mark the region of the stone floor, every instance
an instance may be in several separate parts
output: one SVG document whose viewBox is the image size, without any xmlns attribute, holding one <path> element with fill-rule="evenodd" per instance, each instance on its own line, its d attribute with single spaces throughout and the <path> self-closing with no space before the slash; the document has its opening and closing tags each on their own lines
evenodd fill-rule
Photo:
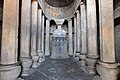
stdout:
<svg viewBox="0 0 120 80">
<path fill-rule="evenodd" d="M 47 59 L 36 69 L 31 69 L 30 73 L 31 72 L 32 72 L 29 76 L 24 78 L 26 80 L 93 80 L 92 77 L 92 75 L 89 75 L 83 71 L 80 67 L 76 62 L 75 60 L 71 58 L 67 59 L 57 60 L 53 59 L 55 60 L 49 58 L 45 58 Z"/>
</svg>

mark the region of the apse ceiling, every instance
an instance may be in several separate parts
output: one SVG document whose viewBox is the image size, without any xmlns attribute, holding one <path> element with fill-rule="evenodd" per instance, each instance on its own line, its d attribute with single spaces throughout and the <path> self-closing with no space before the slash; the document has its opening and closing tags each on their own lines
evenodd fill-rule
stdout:
<svg viewBox="0 0 120 80">
<path fill-rule="evenodd" d="M 46 0 L 44 1 L 50 5 L 50 6 L 57 7 L 64 7 L 69 5 L 73 3 L 74 0 Z"/>
<path fill-rule="evenodd" d="M 75 12 L 77 9 L 81 1 L 82 0 L 38 0 L 39 3 L 43 11 L 43 12 L 48 19 L 54 19 L 52 20 L 57 19 L 69 19 L 73 17 L 75 13 Z"/>
</svg>

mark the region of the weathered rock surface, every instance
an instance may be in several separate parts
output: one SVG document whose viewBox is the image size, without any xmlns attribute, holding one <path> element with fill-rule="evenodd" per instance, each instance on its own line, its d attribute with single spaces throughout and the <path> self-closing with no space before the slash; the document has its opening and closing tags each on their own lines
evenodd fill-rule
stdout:
<svg viewBox="0 0 120 80">
<path fill-rule="evenodd" d="M 79 65 L 77 65 L 76 60 L 75 62 L 72 58 L 59 60 L 51 59 L 47 58 L 45 62 L 42 63 L 39 67 L 40 68 L 34 69 L 34 71 L 30 76 L 23 78 L 26 80 L 94 80 L 91 78 L 93 78 L 92 76 L 86 73 L 82 70 L 81 70 Z"/>
</svg>

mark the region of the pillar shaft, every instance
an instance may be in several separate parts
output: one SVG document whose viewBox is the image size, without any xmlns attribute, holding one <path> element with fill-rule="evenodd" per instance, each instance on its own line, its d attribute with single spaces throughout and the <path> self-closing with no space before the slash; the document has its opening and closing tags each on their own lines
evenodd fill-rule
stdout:
<svg viewBox="0 0 120 80">
<path fill-rule="evenodd" d="M 77 34 L 76 36 L 77 32 L 76 34 L 77 26 L 77 24 L 76 17 L 74 17 L 74 56 L 76 53 L 76 44 L 77 46 L 76 42 Z"/>
<path fill-rule="evenodd" d="M 115 50 L 114 35 L 114 19 L 113 0 L 105 1 L 107 0 L 99 0 L 99 19 L 100 23 L 99 21 L 100 25 L 100 61 L 98 65 L 97 64 L 96 68 L 99 74 L 101 79 L 104 80 L 118 80 L 118 76 L 120 69 L 119 71 L 118 64 L 116 64 L 115 57 Z"/>
<path fill-rule="evenodd" d="M 88 73 L 91 74 L 95 75 L 96 74 L 96 70 L 95 65 L 96 67 L 97 58 L 99 57 L 98 55 L 98 51 L 97 47 L 98 49 L 97 42 L 97 23 L 96 8 L 96 0 L 88 0 L 86 1 L 87 11 L 87 32 L 88 30 L 87 36 L 88 48 L 87 59 L 86 57 L 87 69 Z"/>
<path fill-rule="evenodd" d="M 88 55 L 87 56 L 91 58 L 95 58 L 98 57 L 97 44 L 97 25 L 96 12 L 96 1 L 94 0 L 87 0 L 86 4 L 87 2 L 87 25 L 88 37 L 87 35 L 88 39 Z"/>
<path fill-rule="evenodd" d="M 41 53 L 42 51 L 42 10 L 40 8 L 38 11 L 38 31 L 37 35 L 38 39 L 37 46 L 37 53 Z"/>
<path fill-rule="evenodd" d="M 86 19 L 86 10 L 85 5 L 82 1 L 81 3 L 80 9 L 81 11 L 80 10 L 81 14 L 81 35 L 82 39 L 80 40 L 82 40 L 81 45 L 82 45 L 81 50 L 81 54 L 86 54 L 87 52 L 87 28 L 86 30 L 87 26 L 86 23 L 87 25 L 86 21 L 87 17 Z"/>
<path fill-rule="evenodd" d="M 3 20 L 2 35 L 2 42 L 1 57 L 1 64 L 12 64 L 16 63 L 18 58 L 17 55 L 18 57 L 17 51 L 18 33 L 18 29 L 19 13 L 19 0 L 14 0 L 16 1 L 12 0 L 4 0 L 4 4 L 3 15 Z"/>
<path fill-rule="evenodd" d="M 38 4 L 36 0 L 34 1 L 32 1 L 32 20 L 31 33 L 31 55 L 34 55 L 32 56 L 37 55 L 36 50 L 37 50 L 36 46 L 37 47 L 36 43 L 37 45 L 37 15 L 38 11 L 37 13 L 38 9 Z"/>
<path fill-rule="evenodd" d="M 21 66 L 20 68 L 19 63 L 17 63 L 18 57 L 18 34 L 19 18 L 19 0 L 4 0 L 3 16 L 3 20 L 2 35 L 2 45 L 0 57 L 0 80 L 17 80 L 18 75 L 19 76 L 21 70 Z"/>
<path fill-rule="evenodd" d="M 77 13 L 77 25 L 76 30 L 77 28 L 76 32 L 77 30 L 76 36 L 77 34 L 77 39 L 76 42 L 77 40 L 76 44 L 77 42 L 76 47 L 76 51 L 80 53 L 81 47 L 81 33 L 80 28 L 81 30 L 80 19 L 80 11 L 78 9 L 76 13 Z"/>
<path fill-rule="evenodd" d="M 73 55 L 73 42 L 72 31 L 73 33 L 72 28 L 72 21 L 71 18 L 68 22 L 68 29 L 69 41 L 69 55 Z"/>
<path fill-rule="evenodd" d="M 100 23 L 100 45 L 101 43 L 100 48 L 100 60 L 104 62 L 113 63 L 115 62 L 115 47 L 114 43 L 115 45 L 114 40 L 114 17 L 113 10 L 114 12 L 113 7 L 113 0 L 105 1 L 107 0 L 99 0 L 99 8 L 100 12 L 99 10 L 100 16 L 100 21 L 99 19 Z"/>
<path fill-rule="evenodd" d="M 42 19 L 42 52 L 44 55 L 44 39 L 45 41 L 44 36 L 44 29 L 45 25 L 44 27 L 45 20 L 45 16 L 43 14 Z"/>
<path fill-rule="evenodd" d="M 22 0 L 22 5 L 21 12 L 22 10 L 21 17 L 21 33 L 20 37 L 21 35 L 20 40 L 21 41 L 20 48 L 20 59 L 22 63 L 22 69 L 21 76 L 28 76 L 28 71 L 30 67 L 32 64 L 32 60 L 30 58 L 30 31 L 31 17 L 31 0 Z"/>
<path fill-rule="evenodd" d="M 38 4 L 37 0 L 33 0 L 32 3 L 32 18 L 31 22 L 32 20 L 31 25 L 31 54 L 33 61 L 32 69 L 33 68 L 37 68 L 38 67 L 38 63 L 37 63 L 39 58 L 37 52 L 37 25 L 38 27 L 37 22 L 38 18 L 37 20 L 38 16 Z"/>
<path fill-rule="evenodd" d="M 50 55 L 50 22 L 47 18 L 46 23 L 46 32 L 45 45 L 45 55 L 48 56 Z"/>
<path fill-rule="evenodd" d="M 31 18 L 30 20 L 31 14 L 31 0 L 23 0 L 22 3 L 22 7 L 21 12 L 22 10 L 21 17 L 21 49 L 20 47 L 21 51 L 20 49 L 21 54 L 19 55 L 22 57 L 29 57 L 30 55 L 30 22 Z"/>
<path fill-rule="evenodd" d="M 116 64 L 115 57 L 115 50 L 114 35 L 114 19 L 113 0 L 105 1 L 107 0 L 99 0 L 99 16 L 100 32 L 100 61 L 98 65 L 96 67 L 101 79 L 104 80 L 118 80 L 117 78 L 119 73 L 119 69 L 118 66 L 117 68 L 118 64 Z"/>
</svg>

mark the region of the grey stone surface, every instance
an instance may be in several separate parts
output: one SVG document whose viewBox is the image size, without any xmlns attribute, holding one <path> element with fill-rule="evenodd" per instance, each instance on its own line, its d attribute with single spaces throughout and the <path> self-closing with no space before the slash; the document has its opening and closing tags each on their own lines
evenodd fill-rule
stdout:
<svg viewBox="0 0 120 80">
<path fill-rule="evenodd" d="M 54 59 L 62 59 L 69 58 L 68 53 L 68 47 L 67 49 L 68 45 L 67 47 L 68 43 L 68 41 L 66 37 L 52 37 L 52 51 L 51 58 Z"/>
<path fill-rule="evenodd" d="M 49 44 L 50 40 L 50 20 L 47 19 L 46 22 L 46 30 L 45 43 L 45 56 L 49 56 L 50 54 L 50 42 Z"/>
<path fill-rule="evenodd" d="M 81 17 L 80 12 L 78 9 L 76 12 L 77 16 L 76 14 L 77 18 L 75 19 L 77 20 L 76 24 L 77 22 L 76 33 L 76 37 L 77 35 L 76 40 L 76 52 L 80 53 L 81 49 L 81 27 L 80 23 L 81 25 L 80 19 L 80 15 Z"/>
<path fill-rule="evenodd" d="M 73 28 L 72 30 L 73 27 L 71 18 L 68 22 L 68 37 L 69 41 L 68 39 L 69 43 L 69 47 L 68 52 L 69 50 L 69 55 L 73 55 L 73 34 L 72 36 Z"/>
<path fill-rule="evenodd" d="M 89 75 L 82 70 L 81 70 L 79 65 L 77 65 L 76 60 L 75 62 L 72 58 L 66 59 L 58 60 L 47 58 L 46 57 L 46 61 L 42 63 L 39 67 L 40 68 L 34 69 L 36 71 L 29 76 L 24 78 L 25 80 L 93 80 L 92 78 L 94 77 L 90 75 Z"/>
<path fill-rule="evenodd" d="M 76 47 L 77 43 L 76 38 L 77 40 L 77 34 L 76 36 L 77 32 L 77 24 L 76 15 L 74 18 L 74 57 L 76 53 L 76 49 L 77 45 Z"/>
</svg>

